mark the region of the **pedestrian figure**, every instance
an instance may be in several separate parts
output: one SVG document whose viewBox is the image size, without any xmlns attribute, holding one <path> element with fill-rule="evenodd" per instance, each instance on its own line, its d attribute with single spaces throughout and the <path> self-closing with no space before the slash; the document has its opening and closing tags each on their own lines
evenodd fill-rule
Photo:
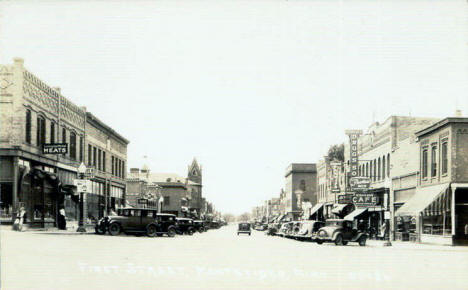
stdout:
<svg viewBox="0 0 468 290">
<path fill-rule="evenodd" d="M 465 237 L 468 238 L 468 222 L 466 225 L 465 223 L 464 231 Z"/>
<path fill-rule="evenodd" d="M 58 229 L 62 230 L 66 230 L 66 216 L 64 208 L 63 208 L 59 210 L 58 221 Z"/>
<path fill-rule="evenodd" d="M 381 225 L 381 229 L 380 238 L 384 239 L 386 234 L 386 228 L 387 230 L 386 222 L 383 222 Z"/>
<path fill-rule="evenodd" d="M 21 206 L 17 214 L 16 218 L 14 222 L 13 229 L 18 231 L 22 231 L 24 219 L 26 212 L 23 206 Z"/>
</svg>

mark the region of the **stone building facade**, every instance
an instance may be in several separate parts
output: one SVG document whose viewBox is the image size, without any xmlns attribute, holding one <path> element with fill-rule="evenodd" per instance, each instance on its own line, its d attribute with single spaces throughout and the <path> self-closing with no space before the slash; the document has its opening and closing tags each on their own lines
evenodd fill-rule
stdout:
<svg viewBox="0 0 468 290">
<path fill-rule="evenodd" d="M 302 202 L 310 202 L 313 204 L 317 204 L 317 197 L 316 193 L 317 185 L 317 171 L 316 164 L 308 163 L 292 163 L 287 167 L 285 177 L 285 188 L 286 210 L 286 214 L 290 215 L 294 219 L 298 219 L 302 212 Z"/>
</svg>

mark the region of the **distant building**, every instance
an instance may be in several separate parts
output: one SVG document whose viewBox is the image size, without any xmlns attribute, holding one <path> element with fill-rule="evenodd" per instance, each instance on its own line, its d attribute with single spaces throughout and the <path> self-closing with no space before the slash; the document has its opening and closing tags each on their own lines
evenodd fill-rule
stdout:
<svg viewBox="0 0 468 290">
<path fill-rule="evenodd" d="M 302 202 L 309 202 L 313 204 L 317 204 L 317 197 L 316 193 L 317 187 L 317 171 L 316 164 L 308 163 L 291 163 L 286 170 L 285 179 L 286 177 L 285 188 L 286 214 L 297 220 L 302 213 Z"/>
</svg>

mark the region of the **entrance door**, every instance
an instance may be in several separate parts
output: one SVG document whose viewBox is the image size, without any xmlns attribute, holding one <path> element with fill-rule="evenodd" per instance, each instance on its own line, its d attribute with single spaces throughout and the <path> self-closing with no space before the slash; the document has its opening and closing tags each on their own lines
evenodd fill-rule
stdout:
<svg viewBox="0 0 468 290">
<path fill-rule="evenodd" d="M 468 227 L 468 189 L 462 188 L 457 188 L 455 192 L 455 239 L 458 244 L 468 244 L 468 234 L 465 234 L 465 228 Z"/>
</svg>

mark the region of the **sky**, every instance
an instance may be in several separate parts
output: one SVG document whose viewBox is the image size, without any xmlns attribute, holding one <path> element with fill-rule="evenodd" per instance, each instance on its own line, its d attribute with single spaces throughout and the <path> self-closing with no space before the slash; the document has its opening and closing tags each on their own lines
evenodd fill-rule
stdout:
<svg viewBox="0 0 468 290">
<path fill-rule="evenodd" d="M 346 142 L 345 129 L 366 129 L 375 121 L 382 122 L 391 115 L 407 115 L 443 118 L 454 114 L 456 108 L 468 115 L 468 15 L 467 1 L 208 1 L 183 1 L 1 1 L 0 6 L 0 63 L 11 64 L 14 56 L 24 58 L 27 69 L 51 86 L 61 87 L 62 94 L 78 105 L 83 106 L 130 141 L 128 148 L 128 167 L 140 167 L 146 163 L 153 172 L 170 172 L 186 176 L 188 166 L 195 157 L 203 167 L 203 195 L 224 213 L 240 214 L 279 194 L 284 185 L 285 168 L 292 162 L 317 163 L 326 153 L 330 145 Z"/>
</svg>

